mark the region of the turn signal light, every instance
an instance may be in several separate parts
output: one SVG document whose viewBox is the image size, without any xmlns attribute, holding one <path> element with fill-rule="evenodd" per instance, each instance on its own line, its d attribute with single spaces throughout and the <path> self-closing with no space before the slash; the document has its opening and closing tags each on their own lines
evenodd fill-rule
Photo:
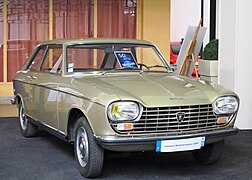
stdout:
<svg viewBox="0 0 252 180">
<path fill-rule="evenodd" d="M 132 130 L 134 126 L 133 125 L 132 123 L 120 123 L 118 124 L 117 125 L 117 130 Z"/>
<path fill-rule="evenodd" d="M 228 117 L 219 117 L 217 120 L 217 124 L 223 124 L 227 122 L 228 121 Z"/>
</svg>

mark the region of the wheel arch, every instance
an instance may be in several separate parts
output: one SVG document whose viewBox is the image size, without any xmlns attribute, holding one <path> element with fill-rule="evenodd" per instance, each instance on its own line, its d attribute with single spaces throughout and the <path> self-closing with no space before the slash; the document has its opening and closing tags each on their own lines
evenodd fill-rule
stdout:
<svg viewBox="0 0 252 180">
<path fill-rule="evenodd" d="M 68 114 L 67 132 L 67 139 L 71 142 L 75 141 L 74 140 L 74 126 L 76 122 L 79 118 L 83 116 L 87 121 L 89 124 L 90 125 L 89 121 L 87 117 L 83 111 L 80 109 L 75 107 L 71 109 Z"/>
<path fill-rule="evenodd" d="M 15 96 L 16 104 L 18 107 L 21 102 L 24 106 L 24 103 L 21 95 L 19 94 L 18 94 Z"/>
</svg>

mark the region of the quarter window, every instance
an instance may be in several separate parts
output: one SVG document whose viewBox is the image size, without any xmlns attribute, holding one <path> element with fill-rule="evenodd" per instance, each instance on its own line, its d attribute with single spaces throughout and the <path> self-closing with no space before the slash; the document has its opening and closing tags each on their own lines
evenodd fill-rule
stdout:
<svg viewBox="0 0 252 180">
<path fill-rule="evenodd" d="M 40 69 L 41 62 L 44 56 L 46 49 L 46 47 L 41 47 L 38 51 L 33 59 L 33 60 L 28 69 L 34 71 L 39 71 Z"/>
</svg>

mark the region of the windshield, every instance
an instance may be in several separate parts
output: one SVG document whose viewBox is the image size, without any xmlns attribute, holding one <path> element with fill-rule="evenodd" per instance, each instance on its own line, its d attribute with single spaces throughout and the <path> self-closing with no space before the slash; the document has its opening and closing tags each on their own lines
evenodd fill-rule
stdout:
<svg viewBox="0 0 252 180">
<path fill-rule="evenodd" d="M 128 71 L 126 70 L 135 71 L 159 71 L 166 72 L 170 70 L 166 62 L 158 51 L 154 46 L 132 45 L 110 44 L 102 45 L 93 45 L 87 46 L 81 45 L 67 46 L 67 72 L 70 73 L 78 72 L 97 71 Z"/>
</svg>

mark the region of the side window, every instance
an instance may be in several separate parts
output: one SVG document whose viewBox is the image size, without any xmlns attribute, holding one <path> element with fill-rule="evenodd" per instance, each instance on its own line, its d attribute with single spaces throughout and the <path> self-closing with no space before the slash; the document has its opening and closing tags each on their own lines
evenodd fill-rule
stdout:
<svg viewBox="0 0 252 180">
<path fill-rule="evenodd" d="M 46 46 L 42 47 L 38 50 L 31 63 L 32 64 L 30 64 L 28 69 L 34 71 L 39 71 L 40 69 L 41 62 L 44 56 L 46 50 Z"/>
<path fill-rule="evenodd" d="M 61 46 L 59 47 L 49 47 L 44 60 L 42 66 L 41 71 L 43 72 L 47 72 L 51 73 L 60 74 L 62 69 L 62 48 Z"/>
<path fill-rule="evenodd" d="M 71 48 L 67 48 L 67 57 L 68 67 L 67 65 L 68 71 L 69 73 L 74 72 L 80 72 L 84 70 L 89 70 L 95 68 L 94 65 L 93 56 L 94 58 L 94 49 L 79 48 L 69 47 Z"/>
</svg>

